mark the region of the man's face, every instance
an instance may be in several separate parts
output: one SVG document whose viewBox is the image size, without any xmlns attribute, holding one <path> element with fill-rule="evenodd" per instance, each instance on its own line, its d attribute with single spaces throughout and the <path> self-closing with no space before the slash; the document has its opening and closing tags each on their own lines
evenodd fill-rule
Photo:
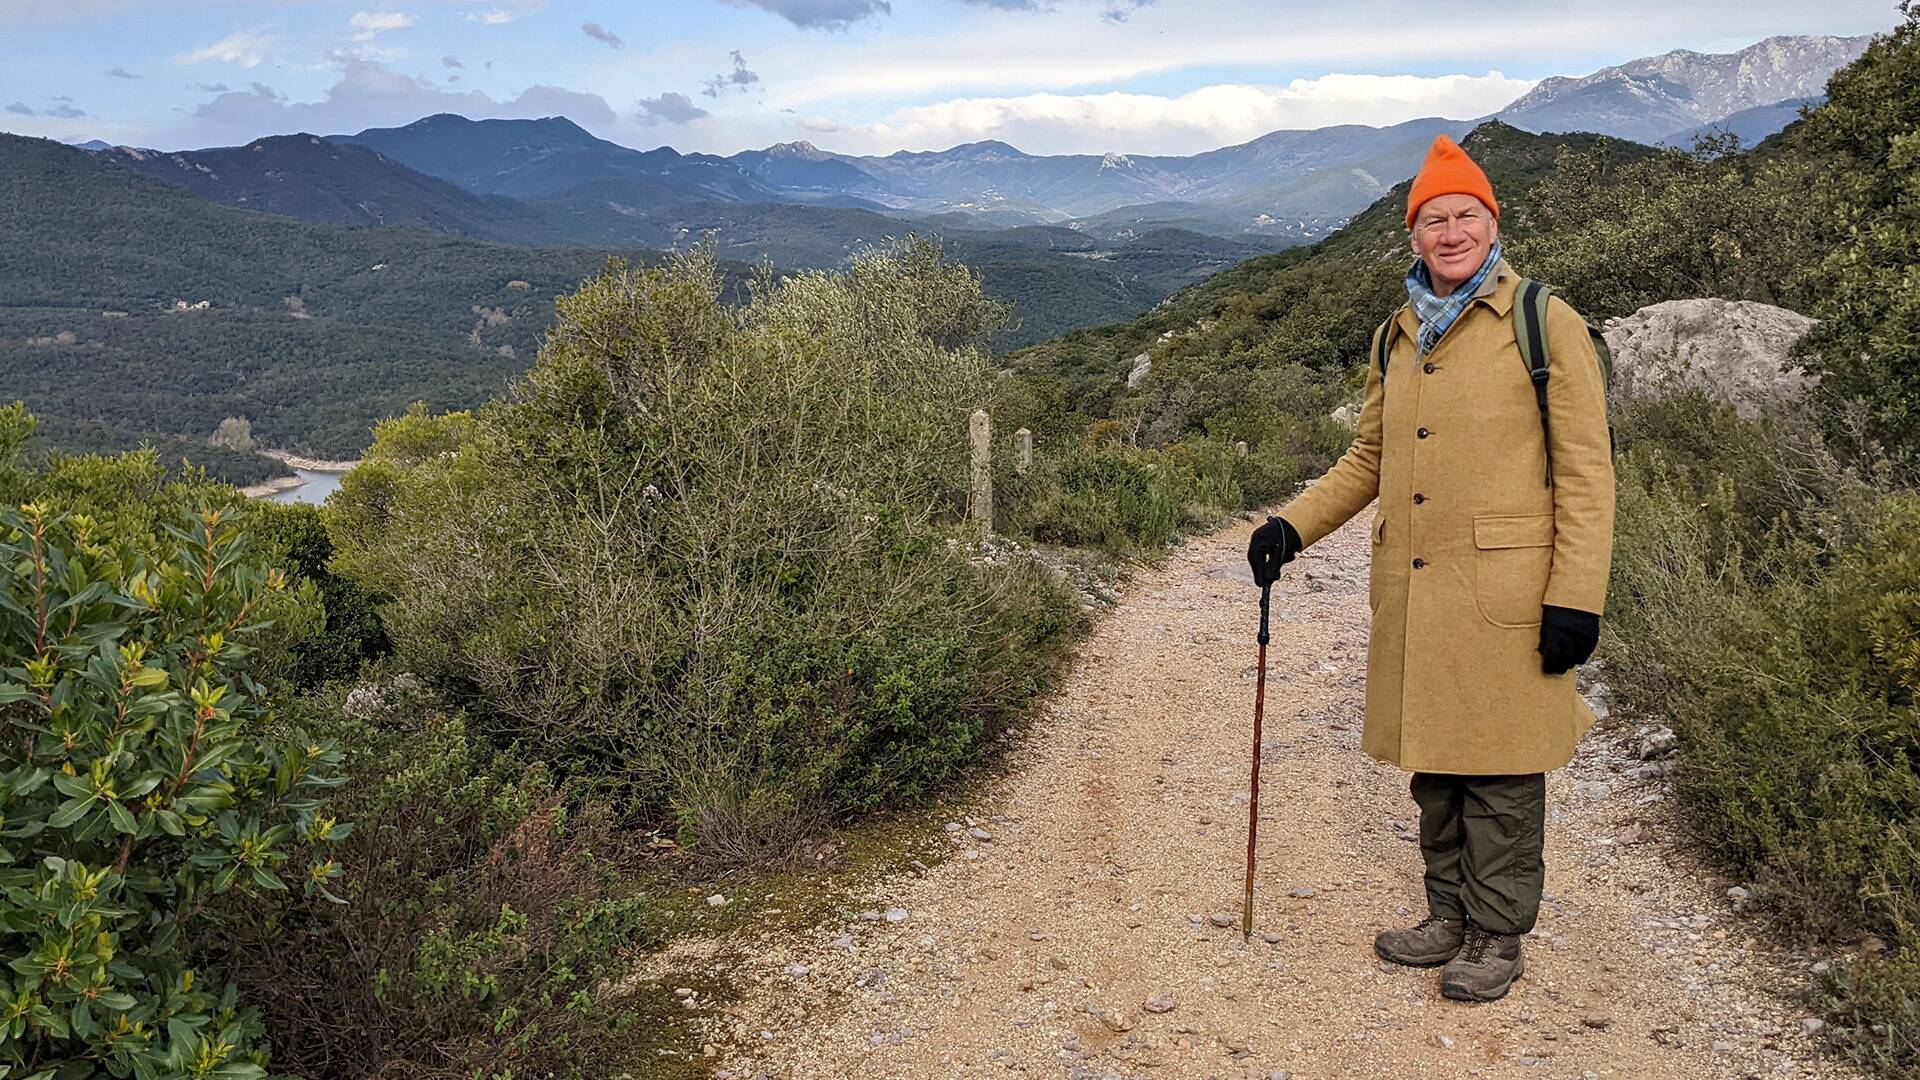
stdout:
<svg viewBox="0 0 1920 1080">
<path fill-rule="evenodd" d="M 1497 235 L 1497 221 L 1489 208 L 1474 195 L 1450 194 L 1429 199 L 1417 211 L 1411 234 L 1412 251 L 1427 265 L 1436 293 L 1445 296 L 1471 278 L 1485 260 Z"/>
</svg>

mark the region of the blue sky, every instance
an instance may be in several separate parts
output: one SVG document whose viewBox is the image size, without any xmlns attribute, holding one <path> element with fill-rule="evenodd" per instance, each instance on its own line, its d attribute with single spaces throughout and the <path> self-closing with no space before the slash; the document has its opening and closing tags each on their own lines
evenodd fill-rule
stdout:
<svg viewBox="0 0 1920 1080">
<path fill-rule="evenodd" d="M 1892 0 L 1694 4 L 1636 0 L 1561 9 L 1477 0 L 1424 5 L 1366 0 L 1313 4 L 1249 0 L 486 0 L 0 0 L 0 131 L 168 148 L 241 144 L 259 135 L 305 131 L 328 134 L 399 124 L 442 110 L 478 117 L 566 115 L 595 133 L 628 145 L 726 153 L 800 138 L 848 154 L 941 148 L 980 138 L 999 138 L 1031 152 L 1189 153 L 1243 141 L 1272 129 L 1349 122 L 1381 125 L 1431 114 L 1467 118 L 1491 113 L 1547 75 L 1574 75 L 1675 48 L 1727 53 L 1774 34 L 1859 34 L 1889 29 L 1900 17 Z"/>
</svg>

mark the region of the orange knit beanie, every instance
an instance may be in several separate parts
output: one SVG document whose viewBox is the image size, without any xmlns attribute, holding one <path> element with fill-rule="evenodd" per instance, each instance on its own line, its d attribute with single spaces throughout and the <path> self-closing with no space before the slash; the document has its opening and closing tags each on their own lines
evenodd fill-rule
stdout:
<svg viewBox="0 0 1920 1080">
<path fill-rule="evenodd" d="M 1418 209 L 1427 201 L 1440 195 L 1463 194 L 1475 196 L 1487 205 L 1497 219 L 1500 211 L 1490 182 L 1480 167 L 1449 137 L 1443 134 L 1436 137 L 1410 191 L 1406 220 L 1407 227 L 1411 228 Z"/>
</svg>

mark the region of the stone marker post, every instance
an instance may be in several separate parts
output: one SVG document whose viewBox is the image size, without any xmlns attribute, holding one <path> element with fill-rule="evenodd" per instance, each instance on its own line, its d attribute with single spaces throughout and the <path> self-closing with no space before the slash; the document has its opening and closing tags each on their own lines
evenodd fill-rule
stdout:
<svg viewBox="0 0 1920 1080">
<path fill-rule="evenodd" d="M 971 470 L 969 517 L 983 532 L 992 532 L 993 505 L 990 457 L 990 420 L 986 410 L 976 410 L 970 418 Z"/>
<path fill-rule="evenodd" d="M 1032 435 L 1029 429 L 1022 427 L 1015 432 L 1015 455 L 1014 468 L 1017 475 L 1026 476 L 1032 467 Z"/>
<path fill-rule="evenodd" d="M 1247 458 L 1249 452 L 1248 445 L 1244 440 L 1235 442 L 1234 448 L 1237 457 L 1241 459 Z"/>
</svg>

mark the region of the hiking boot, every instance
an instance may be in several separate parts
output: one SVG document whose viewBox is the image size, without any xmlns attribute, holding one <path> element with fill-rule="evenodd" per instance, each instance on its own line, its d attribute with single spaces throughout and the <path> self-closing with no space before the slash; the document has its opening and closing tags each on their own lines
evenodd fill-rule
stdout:
<svg viewBox="0 0 1920 1080">
<path fill-rule="evenodd" d="M 1466 925 L 1463 920 L 1430 917 L 1412 928 L 1382 931 L 1376 937 L 1374 949 L 1380 957 L 1394 963 L 1417 967 L 1431 967 L 1446 963 L 1461 950 Z"/>
<path fill-rule="evenodd" d="M 1498 1000 L 1506 995 L 1512 983 L 1524 973 L 1524 963 L 1520 938 L 1516 935 L 1495 934 L 1469 923 L 1460 952 L 1446 966 L 1441 975 L 1440 988 L 1442 995 L 1453 1000 L 1484 1002 Z"/>
</svg>

